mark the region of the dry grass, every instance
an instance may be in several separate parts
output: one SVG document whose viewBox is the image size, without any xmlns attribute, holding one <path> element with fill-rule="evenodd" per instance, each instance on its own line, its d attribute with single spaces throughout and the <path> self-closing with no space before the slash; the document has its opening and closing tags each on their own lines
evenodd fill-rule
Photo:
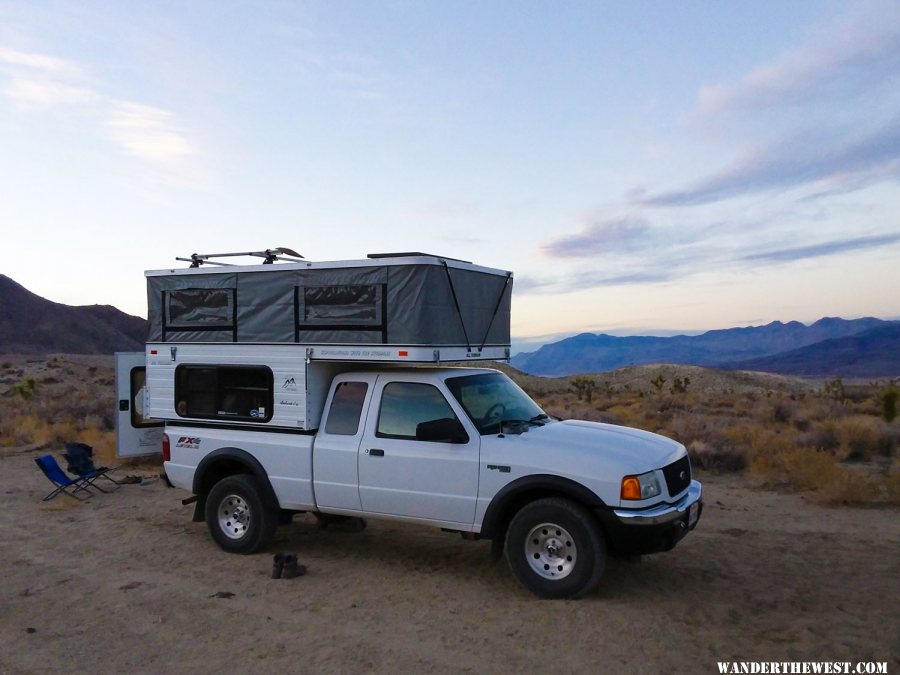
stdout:
<svg viewBox="0 0 900 675">
<path fill-rule="evenodd" d="M 543 378 L 523 374 L 500 364 L 549 414 L 566 419 L 576 418 L 637 427 L 664 434 L 685 444 L 695 466 L 716 471 L 745 471 L 762 486 L 801 491 L 820 503 L 837 504 L 900 503 L 900 418 L 887 423 L 882 415 L 883 384 L 845 386 L 842 396 L 836 398 L 833 387 L 773 375 L 725 372 L 686 366 L 641 366 L 590 376 L 595 385 L 589 398 L 579 396 L 571 378 Z M 114 414 L 113 361 L 111 357 L 52 356 L 44 358 L 0 357 L 0 448 L 46 449 L 59 454 L 67 441 L 81 441 L 94 447 L 97 458 L 110 463 L 115 455 L 113 425 Z"/>
<path fill-rule="evenodd" d="M 44 358 L 30 358 L 19 356 L 5 356 L 0 363 L 0 447 L 11 448 L 27 446 L 31 449 L 46 449 L 59 454 L 67 441 L 80 441 L 92 446 L 98 459 L 109 462 L 115 457 L 113 424 L 114 402 L 112 358 L 91 356 L 52 356 Z"/>
</svg>

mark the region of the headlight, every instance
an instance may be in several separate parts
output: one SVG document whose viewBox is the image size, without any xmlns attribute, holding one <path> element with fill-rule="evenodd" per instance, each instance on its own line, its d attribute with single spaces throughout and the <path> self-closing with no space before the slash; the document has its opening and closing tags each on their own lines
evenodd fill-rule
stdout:
<svg viewBox="0 0 900 675">
<path fill-rule="evenodd" d="M 627 476 L 623 478 L 621 489 L 621 500 L 642 500 L 657 496 L 661 491 L 659 482 L 654 471 L 652 471 L 636 476 Z"/>
</svg>

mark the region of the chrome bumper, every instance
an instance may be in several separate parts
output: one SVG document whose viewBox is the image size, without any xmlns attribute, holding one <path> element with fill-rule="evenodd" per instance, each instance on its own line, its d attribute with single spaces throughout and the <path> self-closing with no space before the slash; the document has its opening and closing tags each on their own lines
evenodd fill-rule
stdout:
<svg viewBox="0 0 900 675">
<path fill-rule="evenodd" d="M 702 484 L 698 481 L 692 480 L 686 495 L 674 504 L 662 504 L 642 510 L 618 509 L 613 509 L 613 514 L 625 525 L 655 525 L 664 524 L 683 519 L 694 504 L 699 504 L 698 511 L 702 508 Z M 696 519 L 690 526 L 696 525 Z"/>
</svg>

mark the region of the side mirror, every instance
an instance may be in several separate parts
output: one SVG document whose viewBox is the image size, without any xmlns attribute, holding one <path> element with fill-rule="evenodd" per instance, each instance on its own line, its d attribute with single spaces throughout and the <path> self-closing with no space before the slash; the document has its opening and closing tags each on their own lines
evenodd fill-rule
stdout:
<svg viewBox="0 0 900 675">
<path fill-rule="evenodd" d="M 420 423 L 416 426 L 416 439 L 421 441 L 442 442 L 460 444 L 468 442 L 469 438 L 464 428 L 458 419 L 454 418 L 443 418 Z"/>
</svg>

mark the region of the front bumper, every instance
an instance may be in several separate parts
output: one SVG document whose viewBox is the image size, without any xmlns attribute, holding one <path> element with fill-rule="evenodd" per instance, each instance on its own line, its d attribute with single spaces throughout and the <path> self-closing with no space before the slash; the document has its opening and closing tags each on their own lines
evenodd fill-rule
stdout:
<svg viewBox="0 0 900 675">
<path fill-rule="evenodd" d="M 605 531 L 610 546 L 614 552 L 626 555 L 638 555 L 670 550 L 690 531 L 698 524 L 703 507 L 701 483 L 693 479 L 688 488 L 687 494 L 674 504 L 663 504 L 641 510 L 621 509 L 602 509 L 597 512 Z"/>
</svg>

